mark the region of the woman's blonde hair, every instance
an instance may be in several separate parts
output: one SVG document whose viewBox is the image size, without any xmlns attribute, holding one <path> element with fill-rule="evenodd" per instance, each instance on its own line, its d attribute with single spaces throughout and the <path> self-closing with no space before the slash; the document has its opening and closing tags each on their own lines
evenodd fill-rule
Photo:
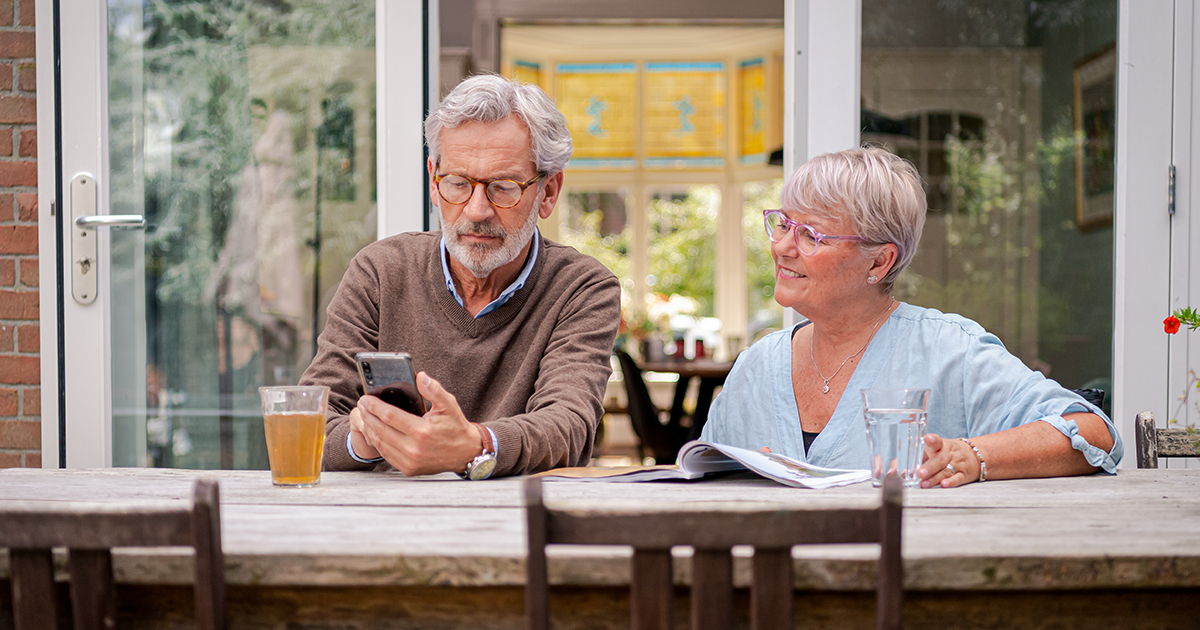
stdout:
<svg viewBox="0 0 1200 630">
<path fill-rule="evenodd" d="M 881 148 L 871 146 L 820 155 L 801 165 L 786 182 L 782 194 L 784 210 L 801 211 L 827 218 L 848 218 L 858 234 L 867 240 L 858 244 L 864 255 L 873 256 L 886 243 L 894 244 L 898 251 L 896 262 L 880 282 L 889 292 L 898 274 L 913 260 L 922 232 L 927 209 L 926 196 L 917 170 L 907 161 Z"/>
</svg>

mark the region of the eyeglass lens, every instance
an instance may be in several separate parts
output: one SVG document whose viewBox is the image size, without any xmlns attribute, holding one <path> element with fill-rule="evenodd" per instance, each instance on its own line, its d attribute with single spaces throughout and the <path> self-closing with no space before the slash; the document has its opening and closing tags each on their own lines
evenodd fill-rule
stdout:
<svg viewBox="0 0 1200 630">
<path fill-rule="evenodd" d="M 803 254 L 808 255 L 815 253 L 818 242 L 816 235 L 811 228 L 803 224 L 793 224 L 795 228 L 793 234 L 796 245 Z M 787 221 L 782 213 L 773 212 L 766 215 L 766 228 L 768 235 L 773 242 L 778 242 L 788 231 Z"/>
<path fill-rule="evenodd" d="M 510 180 L 495 180 L 486 185 L 485 192 L 488 200 L 497 207 L 506 208 L 516 205 L 522 197 L 523 189 L 518 182 Z M 448 175 L 441 178 L 438 184 L 439 193 L 448 202 L 457 204 L 467 202 L 473 193 L 475 182 L 459 175 Z"/>
</svg>

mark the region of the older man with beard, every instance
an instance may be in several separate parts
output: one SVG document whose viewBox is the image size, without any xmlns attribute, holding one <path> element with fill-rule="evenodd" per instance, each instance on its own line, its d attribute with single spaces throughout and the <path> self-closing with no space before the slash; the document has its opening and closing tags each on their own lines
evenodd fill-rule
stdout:
<svg viewBox="0 0 1200 630">
<path fill-rule="evenodd" d="M 324 470 L 398 470 L 409 476 L 453 472 L 474 479 L 586 464 L 590 456 L 610 367 L 609 359 L 619 320 L 620 289 L 616 277 L 594 259 L 539 236 L 537 218 L 549 218 L 563 186 L 563 171 L 573 149 L 563 116 L 540 88 L 489 75 L 467 79 L 451 92 L 425 122 L 432 196 L 441 214 L 443 232 L 405 233 L 368 245 L 353 259 L 331 304 L 317 355 L 300 382 L 328 385 L 332 388 L 324 460 Z M 418 368 L 417 387 L 430 406 L 420 417 L 361 393 L 354 355 L 363 351 L 409 352 Z"/>
</svg>

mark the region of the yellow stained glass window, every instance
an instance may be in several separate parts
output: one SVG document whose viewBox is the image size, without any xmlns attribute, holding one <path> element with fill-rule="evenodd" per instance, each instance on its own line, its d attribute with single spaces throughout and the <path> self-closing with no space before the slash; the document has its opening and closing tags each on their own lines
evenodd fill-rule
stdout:
<svg viewBox="0 0 1200 630">
<path fill-rule="evenodd" d="M 765 137 L 766 135 L 767 101 L 764 63 L 762 57 L 743 61 L 740 65 L 741 117 L 741 162 L 746 163 L 761 163 L 766 161 Z"/>
<path fill-rule="evenodd" d="M 537 63 L 519 60 L 515 60 L 512 65 L 510 78 L 514 79 L 521 82 L 533 84 L 543 88 L 541 66 Z"/>
<path fill-rule="evenodd" d="M 636 88 L 636 65 L 632 63 L 602 63 L 598 64 L 560 64 L 555 67 L 556 101 L 567 120 L 567 125 L 573 139 L 574 149 L 570 166 L 576 168 L 613 168 L 630 169 L 636 166 L 634 155 L 635 144 Z"/>
<path fill-rule="evenodd" d="M 725 64 L 720 62 L 656 62 L 644 64 L 644 113 L 646 158 L 645 167 L 653 168 L 723 167 L 726 141 L 726 83 Z"/>
</svg>

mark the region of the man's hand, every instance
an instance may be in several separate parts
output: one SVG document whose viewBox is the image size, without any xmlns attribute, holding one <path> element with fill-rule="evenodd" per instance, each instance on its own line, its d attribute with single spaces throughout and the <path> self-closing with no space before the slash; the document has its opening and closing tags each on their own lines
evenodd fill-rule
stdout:
<svg viewBox="0 0 1200 630">
<path fill-rule="evenodd" d="M 433 405 L 424 416 L 416 416 L 368 395 L 360 398 L 356 409 L 350 414 L 352 443 L 356 454 L 365 459 L 381 456 L 408 477 L 446 472 L 460 473 L 482 450 L 480 433 L 464 416 L 454 397 L 423 371 L 416 378 L 419 393 Z M 356 432 L 363 438 L 364 448 L 360 452 Z"/>
</svg>

